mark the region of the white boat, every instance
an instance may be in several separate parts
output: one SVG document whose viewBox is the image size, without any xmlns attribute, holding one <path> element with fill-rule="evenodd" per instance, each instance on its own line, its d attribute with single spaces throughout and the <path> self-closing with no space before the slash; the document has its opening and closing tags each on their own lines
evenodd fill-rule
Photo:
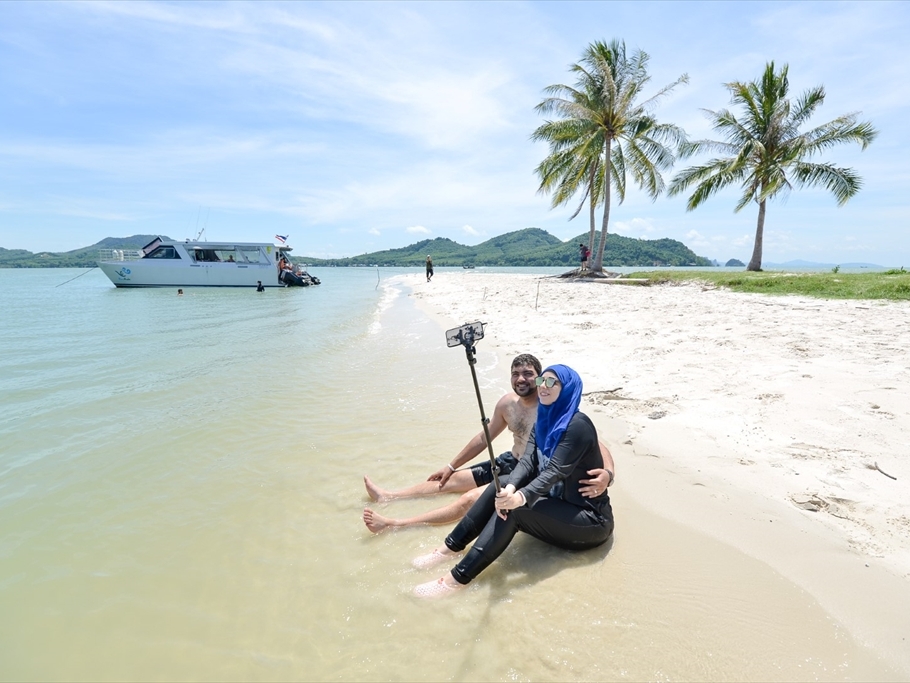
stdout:
<svg viewBox="0 0 910 683">
<path fill-rule="evenodd" d="M 319 280 L 302 269 L 290 267 L 287 257 L 292 248 L 285 245 L 278 246 L 268 243 L 169 241 L 157 238 L 140 250 L 100 249 L 98 266 L 117 287 L 256 287 L 259 281 L 265 287 L 319 284 Z"/>
</svg>

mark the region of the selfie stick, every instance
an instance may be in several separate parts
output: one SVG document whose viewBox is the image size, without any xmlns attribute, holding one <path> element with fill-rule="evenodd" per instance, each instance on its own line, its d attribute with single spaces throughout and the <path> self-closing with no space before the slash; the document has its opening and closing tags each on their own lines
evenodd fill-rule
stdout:
<svg viewBox="0 0 910 683">
<path fill-rule="evenodd" d="M 474 344 L 474 340 L 483 338 L 483 322 L 468 323 L 460 328 L 447 331 L 447 342 L 450 347 L 460 345 L 464 345 L 472 377 L 476 395 L 481 415 L 481 419 L 489 456 L 494 485 L 497 493 L 501 490 L 498 475 L 498 467 L 495 460 L 488 426 L 489 420 L 485 414 L 475 368 L 476 361 Z"/>
</svg>

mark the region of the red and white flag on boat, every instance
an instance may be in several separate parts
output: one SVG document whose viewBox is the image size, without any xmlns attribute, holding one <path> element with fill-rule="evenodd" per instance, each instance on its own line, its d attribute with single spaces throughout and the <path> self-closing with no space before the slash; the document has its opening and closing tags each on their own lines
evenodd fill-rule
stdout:
<svg viewBox="0 0 910 683">
<path fill-rule="evenodd" d="M 285 244 L 287 240 L 288 236 L 275 235 L 275 239 L 278 241 L 282 244 Z"/>
</svg>

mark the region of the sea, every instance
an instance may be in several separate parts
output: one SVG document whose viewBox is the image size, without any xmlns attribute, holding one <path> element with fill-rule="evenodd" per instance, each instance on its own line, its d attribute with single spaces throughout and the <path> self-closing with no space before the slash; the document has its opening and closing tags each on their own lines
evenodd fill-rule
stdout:
<svg viewBox="0 0 910 683">
<path fill-rule="evenodd" d="M 593 552 L 570 554 L 520 535 L 502 558 L 463 594 L 428 604 L 411 596 L 412 587 L 443 573 L 413 570 L 410 560 L 441 543 L 448 527 L 423 527 L 373 535 L 360 520 L 369 504 L 389 515 L 406 516 L 452 499 L 398 501 L 376 506 L 365 495 L 363 475 L 393 489 L 417 482 L 449 461 L 480 427 L 480 413 L 465 352 L 446 346 L 444 326 L 418 309 L 409 293 L 423 271 L 391 268 L 312 268 L 321 286 L 256 292 L 252 289 L 115 289 L 99 270 L 48 269 L 0 270 L 0 680 L 500 680 L 886 680 L 900 677 L 849 635 L 806 594 L 757 561 L 640 508 L 617 487 L 615 541 Z M 487 415 L 508 385 L 509 358 L 496 352 L 495 339 L 478 342 L 477 375 Z"/>
</svg>

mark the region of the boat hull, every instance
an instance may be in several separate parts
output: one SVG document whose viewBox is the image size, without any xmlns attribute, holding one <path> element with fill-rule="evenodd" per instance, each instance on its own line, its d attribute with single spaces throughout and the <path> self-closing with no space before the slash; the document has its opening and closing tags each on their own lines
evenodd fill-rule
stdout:
<svg viewBox="0 0 910 683">
<path fill-rule="evenodd" d="M 266 287 L 281 287 L 275 266 L 271 264 L 209 263 L 201 263 L 188 265 L 175 265 L 166 261 L 159 261 L 143 259 L 135 261 L 100 262 L 99 267 L 117 288 L 158 287 L 256 287 L 259 280 Z"/>
</svg>

